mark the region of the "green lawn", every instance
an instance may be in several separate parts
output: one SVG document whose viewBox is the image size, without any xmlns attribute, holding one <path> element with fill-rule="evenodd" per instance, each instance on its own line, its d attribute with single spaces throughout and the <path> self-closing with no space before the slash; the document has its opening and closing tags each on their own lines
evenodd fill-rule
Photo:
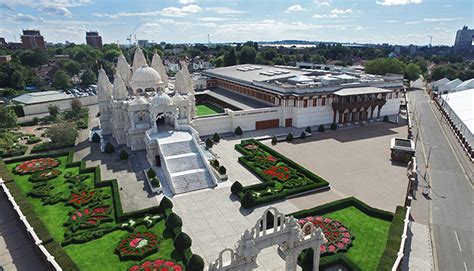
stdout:
<svg viewBox="0 0 474 271">
<path fill-rule="evenodd" d="M 199 104 L 201 105 L 196 105 L 197 111 L 197 115 L 200 116 L 204 116 L 213 115 L 221 113 L 223 113 L 223 110 L 219 108 L 209 104 Z"/>
<path fill-rule="evenodd" d="M 385 246 L 387 241 L 390 222 L 380 219 L 368 216 L 357 208 L 352 206 L 323 216 L 328 217 L 338 220 L 347 226 L 355 237 L 353 241 L 353 246 L 348 250 L 346 255 L 363 270 L 376 270 L 378 265 L 379 260 L 385 250 Z"/>
<path fill-rule="evenodd" d="M 81 270 L 125 270 L 129 267 L 137 263 L 137 261 L 120 261 L 119 256 L 114 253 L 114 249 L 121 239 L 127 235 L 127 231 L 121 230 L 116 230 L 98 239 L 81 244 L 71 244 L 64 247 L 65 251 Z M 55 241 L 61 244 L 66 229 L 62 224 L 68 220 L 68 212 L 75 209 L 73 207 L 65 205 L 64 201 L 51 205 L 43 205 L 40 199 L 31 197 L 26 195 L 32 188 L 32 184 L 28 179 L 30 175 L 16 175 L 12 174 L 22 193 L 33 207 L 34 210 L 46 227 Z M 161 220 L 150 229 L 148 231 L 155 233 L 161 238 L 159 251 L 145 258 L 146 259 L 172 259 L 172 252 L 174 248 L 171 237 L 163 238 L 164 224 L 164 220 Z M 66 195 L 70 195 L 70 191 L 63 177 L 66 172 L 77 174 L 79 171 L 79 167 L 65 168 L 67 156 L 55 158 L 60 160 L 61 164 L 56 168 L 62 171 L 61 175 L 47 182 L 54 184 L 54 190 L 63 192 Z M 89 176 L 85 181 L 89 187 L 93 188 L 93 174 L 83 174 Z M 19 163 L 6 164 L 9 170 L 13 170 Z M 111 188 L 99 188 L 106 194 L 111 195 Z M 107 205 L 112 205 L 112 197 L 103 201 Z M 134 231 L 147 230 L 144 226 L 139 226 Z M 115 222 L 110 222 L 105 224 L 115 225 Z"/>
</svg>

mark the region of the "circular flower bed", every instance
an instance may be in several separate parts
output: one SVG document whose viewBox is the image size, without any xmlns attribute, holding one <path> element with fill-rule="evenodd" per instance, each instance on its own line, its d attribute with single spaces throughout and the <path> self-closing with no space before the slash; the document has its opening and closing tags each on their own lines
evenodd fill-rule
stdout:
<svg viewBox="0 0 474 271">
<path fill-rule="evenodd" d="M 172 261 L 160 259 L 156 259 L 158 260 L 150 261 L 146 261 L 140 265 L 134 265 L 127 270 L 132 271 L 152 271 L 156 270 L 163 271 L 180 271 L 184 270 L 184 267 L 180 264 Z"/>
<path fill-rule="evenodd" d="M 52 158 L 38 158 L 40 159 L 35 159 L 23 162 L 23 163 L 19 165 L 15 168 L 15 172 L 22 175 L 24 174 L 28 174 L 37 172 L 56 167 L 60 164 L 60 161 L 56 159 Z"/>
<path fill-rule="evenodd" d="M 58 176 L 61 172 L 60 170 L 54 169 L 49 169 L 39 172 L 37 172 L 31 175 L 29 179 L 30 181 L 35 182 L 46 181 L 54 178 Z"/>
<path fill-rule="evenodd" d="M 321 255 L 328 255 L 335 254 L 342 251 L 347 251 L 350 247 L 354 238 L 349 229 L 340 222 L 336 220 L 330 218 L 326 218 L 321 216 L 315 216 L 313 217 L 307 217 L 303 219 L 298 220 L 299 225 L 302 227 L 308 222 L 311 222 L 316 228 L 321 228 L 324 234 L 327 241 L 325 244 L 321 245 Z M 309 232 L 305 232 L 305 234 L 309 234 Z"/>
<path fill-rule="evenodd" d="M 148 232 L 136 232 L 129 235 L 120 241 L 115 250 L 119 256 L 121 260 L 140 260 L 158 251 L 159 249 L 159 240 L 158 236 L 152 233 Z"/>
</svg>

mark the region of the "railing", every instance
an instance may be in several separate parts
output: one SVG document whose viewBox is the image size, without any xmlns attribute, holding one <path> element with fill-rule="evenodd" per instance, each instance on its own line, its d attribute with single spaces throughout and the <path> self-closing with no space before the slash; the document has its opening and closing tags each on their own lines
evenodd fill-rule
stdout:
<svg viewBox="0 0 474 271">
<path fill-rule="evenodd" d="M 53 270 L 62 271 L 62 269 L 59 265 L 54 258 L 44 246 L 43 241 L 39 238 L 35 232 L 33 227 L 29 223 L 14 199 L 6 185 L 4 184 L 4 180 L 0 177 L 0 185 L 5 193 L 13 208 L 24 225 L 29 235 L 35 243 L 37 249 L 39 249 L 45 260 L 49 263 L 49 267 L 53 269 Z"/>
<path fill-rule="evenodd" d="M 198 151 L 200 156 L 204 163 L 204 164 L 208 171 L 210 176 L 211 176 L 212 180 L 214 186 L 217 186 L 217 178 L 213 173 L 208 161 L 207 160 L 203 151 L 200 147 L 198 141 L 199 140 L 200 140 L 199 134 L 192 126 L 188 125 L 176 125 L 176 130 L 191 132 L 193 143 L 194 143 Z"/>
<path fill-rule="evenodd" d="M 406 217 L 405 218 L 404 222 L 404 226 L 401 243 L 400 246 L 397 258 L 392 268 L 392 271 L 397 271 L 402 259 L 403 259 L 404 254 L 404 250 L 405 244 L 407 238 L 407 234 L 409 219 L 410 211 L 411 207 L 407 207 Z"/>
</svg>

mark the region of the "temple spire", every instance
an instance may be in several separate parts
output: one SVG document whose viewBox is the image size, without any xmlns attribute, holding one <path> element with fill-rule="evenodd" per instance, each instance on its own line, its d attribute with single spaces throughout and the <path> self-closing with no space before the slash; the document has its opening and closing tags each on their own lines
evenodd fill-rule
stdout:
<svg viewBox="0 0 474 271">
<path fill-rule="evenodd" d="M 120 75 L 126 86 L 130 86 L 129 85 L 132 75 L 130 67 L 126 59 L 122 53 L 120 53 L 120 54 L 117 61 L 116 70 L 119 75 Z"/>
<path fill-rule="evenodd" d="M 164 83 L 165 86 L 169 85 L 168 84 L 168 76 L 166 72 L 165 68 L 162 62 L 162 60 L 158 53 L 157 54 L 156 49 L 152 60 L 151 67 L 154 69 L 159 73 L 161 78 Z"/>
<path fill-rule="evenodd" d="M 97 88 L 99 100 L 105 100 L 110 99 L 112 88 L 112 84 L 111 84 L 107 75 L 105 71 L 101 66 L 98 73 L 98 79 Z"/>
<path fill-rule="evenodd" d="M 122 79 L 119 73 L 116 73 L 115 78 L 114 76 L 114 81 L 112 94 L 114 99 L 117 100 L 119 100 L 127 97 L 128 96 L 128 92 L 123 80 Z"/>
<path fill-rule="evenodd" d="M 147 62 L 143 52 L 139 46 L 137 46 L 134 54 L 133 63 L 132 65 L 133 71 L 141 67 L 145 64 L 147 64 Z"/>
</svg>

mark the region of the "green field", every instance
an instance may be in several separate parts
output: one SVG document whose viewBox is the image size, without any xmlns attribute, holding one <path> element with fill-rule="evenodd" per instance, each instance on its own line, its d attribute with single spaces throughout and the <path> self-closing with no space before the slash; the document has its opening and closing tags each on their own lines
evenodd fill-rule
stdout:
<svg viewBox="0 0 474 271">
<path fill-rule="evenodd" d="M 209 104 L 198 104 L 200 105 L 196 105 L 197 111 L 197 115 L 200 116 L 205 116 L 218 114 L 224 112 L 223 110 L 219 108 Z"/>
<path fill-rule="evenodd" d="M 120 240 L 129 234 L 126 230 L 117 229 L 97 239 L 79 244 L 71 244 L 63 246 L 64 250 L 79 268 L 81 270 L 126 270 L 130 267 L 139 262 L 133 260 L 121 261 L 114 251 Z M 59 244 L 63 241 L 66 228 L 63 224 L 69 219 L 68 212 L 76 208 L 67 205 L 63 202 L 50 205 L 44 205 L 39 198 L 34 198 L 26 195 L 33 188 L 33 183 L 28 180 L 30 174 L 22 175 L 18 175 L 11 173 L 22 194 L 32 206 L 34 211 L 43 223 L 55 241 Z M 148 231 L 157 235 L 160 239 L 159 251 L 143 259 L 151 260 L 160 259 L 171 259 L 175 258 L 173 254 L 174 247 L 172 238 L 168 234 L 164 234 L 165 229 L 164 220 L 162 219 L 149 229 L 142 225 L 135 228 L 134 232 L 141 231 Z M 57 177 L 48 181 L 48 183 L 53 184 L 55 192 L 62 192 L 65 198 L 70 198 L 71 190 L 65 182 L 63 177 L 66 172 L 70 172 L 74 174 L 79 174 L 79 167 L 74 167 L 66 168 L 67 156 L 56 157 L 61 163 L 56 169 L 61 170 L 61 174 Z M 84 182 L 90 188 L 94 188 L 93 179 L 94 173 L 82 174 L 88 177 Z M 105 194 L 111 196 L 112 192 L 110 187 L 98 188 Z M 11 171 L 20 163 L 7 164 L 7 168 Z M 104 204 L 113 206 L 112 197 L 104 200 Z M 121 223 L 113 221 L 104 223 L 113 227 Z"/>
<path fill-rule="evenodd" d="M 369 216 L 353 206 L 323 215 L 325 217 L 329 217 L 337 220 L 341 222 L 350 229 L 355 238 L 353 241 L 353 246 L 346 252 L 346 256 L 348 257 L 363 270 L 376 270 L 380 259 L 385 249 L 388 236 L 389 229 L 391 222 Z"/>
</svg>

